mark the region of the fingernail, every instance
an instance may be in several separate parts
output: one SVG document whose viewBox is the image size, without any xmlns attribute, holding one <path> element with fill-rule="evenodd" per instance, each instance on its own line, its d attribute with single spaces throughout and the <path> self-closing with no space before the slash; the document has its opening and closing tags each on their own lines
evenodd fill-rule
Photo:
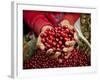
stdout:
<svg viewBox="0 0 100 80">
<path fill-rule="evenodd" d="M 63 52 L 68 52 L 68 48 L 63 48 Z"/>
</svg>

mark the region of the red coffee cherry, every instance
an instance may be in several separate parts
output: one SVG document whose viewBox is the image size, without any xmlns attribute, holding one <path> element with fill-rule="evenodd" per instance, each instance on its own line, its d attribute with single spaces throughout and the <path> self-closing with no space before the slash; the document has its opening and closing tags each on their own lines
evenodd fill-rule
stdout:
<svg viewBox="0 0 100 80">
<path fill-rule="evenodd" d="M 62 45 L 62 41 L 57 42 L 60 44 L 58 45 Z"/>
<path fill-rule="evenodd" d="M 45 53 L 47 52 L 43 51 L 37 50 L 32 56 L 31 58 L 26 60 L 25 62 L 24 60 L 23 67 L 25 69 L 30 69 L 45 68 L 52 68 L 67 67 L 73 67 L 86 66 L 90 66 L 91 64 L 90 59 L 91 61 L 90 56 L 87 52 L 87 54 L 83 54 L 85 53 L 79 51 L 78 49 L 74 49 L 71 53 L 72 54 L 68 57 L 70 58 L 66 58 L 63 56 L 59 56 L 58 59 L 53 59 L 49 58 Z"/>
<path fill-rule="evenodd" d="M 45 38 L 42 38 L 41 41 L 42 42 L 44 43 L 45 42 Z"/>
<path fill-rule="evenodd" d="M 48 40 L 48 43 L 51 44 L 52 44 L 52 40 Z"/>
</svg>

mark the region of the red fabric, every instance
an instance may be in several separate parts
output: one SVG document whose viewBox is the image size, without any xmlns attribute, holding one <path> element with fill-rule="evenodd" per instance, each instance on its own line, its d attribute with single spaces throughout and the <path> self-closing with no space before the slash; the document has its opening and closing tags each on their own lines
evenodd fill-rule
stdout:
<svg viewBox="0 0 100 80">
<path fill-rule="evenodd" d="M 34 11 L 30 11 L 27 10 L 23 11 L 23 16 L 24 20 L 35 33 L 36 31 L 36 33 L 38 36 L 40 32 L 42 27 L 46 25 L 51 25 L 52 26 L 53 25 L 54 26 L 58 24 L 59 22 L 60 21 L 65 19 L 69 20 L 70 24 L 72 24 L 73 25 L 80 16 L 80 14 L 74 13 L 67 13 L 62 16 L 62 13 L 57 13 L 59 12 L 54 13 L 52 12 L 48 12 Z"/>
<path fill-rule="evenodd" d="M 55 26 L 57 26 L 60 21 L 62 18 L 62 13 L 58 12 L 54 13 L 53 12 L 50 12 L 46 13 L 46 15 L 50 22 Z"/>
<path fill-rule="evenodd" d="M 44 12 L 30 11 L 27 10 L 23 11 L 23 16 L 24 20 L 35 33 L 36 31 L 36 33 L 38 36 L 40 32 L 42 27 L 46 25 L 52 25 L 45 16 L 45 13 Z"/>
<path fill-rule="evenodd" d="M 74 24 L 78 19 L 80 16 L 80 14 L 78 13 L 66 13 L 63 18 L 63 20 L 66 19 L 70 22 L 71 25 L 75 25 Z"/>
</svg>

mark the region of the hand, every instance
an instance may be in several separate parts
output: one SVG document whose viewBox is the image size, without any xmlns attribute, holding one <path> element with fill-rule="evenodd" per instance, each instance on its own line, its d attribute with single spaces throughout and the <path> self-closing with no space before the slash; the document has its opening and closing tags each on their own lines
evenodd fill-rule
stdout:
<svg viewBox="0 0 100 80">
<path fill-rule="evenodd" d="M 37 41 L 37 47 L 42 50 L 46 49 L 45 48 L 45 46 L 41 41 L 41 37 L 40 36 L 42 34 L 48 29 L 52 29 L 52 26 L 44 26 L 41 31 L 40 35 L 39 34 Z M 56 52 L 54 53 L 53 49 L 48 49 L 46 53 L 49 57 L 53 59 L 58 58 L 59 55 L 61 55 L 61 52 Z"/>
<path fill-rule="evenodd" d="M 60 24 L 62 27 L 66 26 L 67 27 L 71 30 L 73 30 L 74 29 L 75 30 L 74 35 L 74 38 L 77 42 L 79 40 L 78 37 L 77 31 L 75 29 L 74 26 L 70 24 L 71 23 L 67 20 L 64 20 L 60 22 Z"/>
<path fill-rule="evenodd" d="M 59 51 L 54 52 L 53 49 L 48 49 L 46 53 L 51 59 L 57 59 L 61 54 L 61 52 Z"/>
<path fill-rule="evenodd" d="M 42 50 L 46 49 L 45 48 L 45 45 L 41 42 L 41 38 L 40 35 L 46 31 L 48 29 L 52 29 L 52 26 L 47 26 L 49 25 L 45 26 L 41 29 L 41 32 L 39 36 L 38 35 L 37 44 L 36 43 L 37 47 L 38 48 Z"/>
<path fill-rule="evenodd" d="M 64 26 L 70 29 L 71 30 L 75 30 L 74 34 L 73 32 L 74 38 L 76 40 L 66 41 L 65 44 L 66 45 L 70 46 L 67 48 L 63 48 L 63 50 L 65 53 L 67 59 L 71 54 L 71 52 L 74 48 L 75 43 L 78 42 L 78 38 L 77 33 L 73 25 L 72 26 L 68 20 L 64 20 L 62 21 L 61 21 L 60 25 L 63 27 Z"/>
</svg>

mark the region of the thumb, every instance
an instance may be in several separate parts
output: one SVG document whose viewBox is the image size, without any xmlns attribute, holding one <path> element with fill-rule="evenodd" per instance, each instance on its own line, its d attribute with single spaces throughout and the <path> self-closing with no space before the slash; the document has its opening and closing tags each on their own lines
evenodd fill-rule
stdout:
<svg viewBox="0 0 100 80">
<path fill-rule="evenodd" d="M 41 42 L 41 40 L 40 35 L 37 40 L 37 44 L 36 44 L 38 49 L 39 48 L 42 50 L 46 49 L 45 48 L 44 44 Z"/>
<path fill-rule="evenodd" d="M 75 45 L 76 42 L 73 40 L 71 41 L 66 41 L 65 44 L 67 46 L 71 46 Z"/>
<path fill-rule="evenodd" d="M 69 52 L 71 51 L 75 48 L 72 46 L 70 47 L 66 48 L 68 47 L 63 48 L 63 52 L 66 52 L 64 53 Z"/>
</svg>

